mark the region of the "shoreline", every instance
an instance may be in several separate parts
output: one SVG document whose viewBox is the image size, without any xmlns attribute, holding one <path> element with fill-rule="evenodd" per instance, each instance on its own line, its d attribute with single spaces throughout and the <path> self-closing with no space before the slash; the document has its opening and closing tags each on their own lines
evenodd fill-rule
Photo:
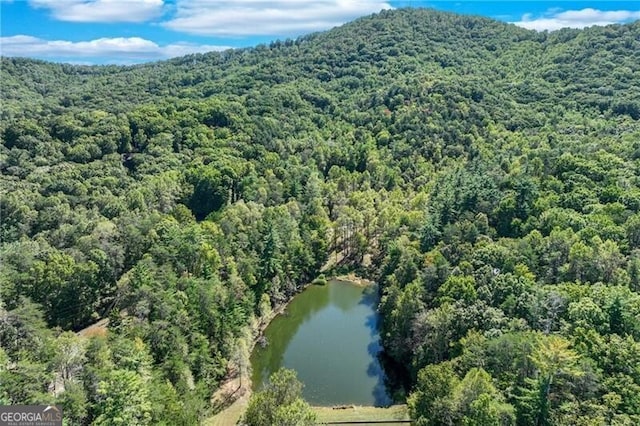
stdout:
<svg viewBox="0 0 640 426">
<path fill-rule="evenodd" d="M 350 274 L 334 276 L 326 279 L 327 284 L 315 284 L 311 282 L 304 284 L 296 294 L 291 297 L 288 301 L 274 308 L 270 314 L 270 315 L 265 318 L 255 318 L 258 320 L 258 324 L 255 328 L 251 330 L 252 340 L 250 347 L 250 352 L 253 352 L 260 336 L 263 335 L 265 330 L 278 315 L 284 314 L 290 302 L 299 294 L 306 290 L 309 286 L 316 285 L 326 285 L 331 281 L 343 282 L 361 287 L 366 287 L 375 285 L 375 282 L 359 276 L 353 273 L 348 273 Z"/>
<path fill-rule="evenodd" d="M 344 282 L 362 287 L 366 287 L 371 286 L 376 284 L 375 281 L 370 280 L 359 276 L 354 273 L 348 273 L 350 274 L 335 276 L 326 281 L 337 281 Z"/>
<path fill-rule="evenodd" d="M 220 397 L 225 398 L 224 404 L 224 408 L 210 417 L 204 422 L 207 424 L 223 424 L 222 421 L 227 420 L 225 413 L 229 414 L 229 420 L 232 420 L 234 425 L 239 419 L 238 412 L 244 413 L 246 406 L 253 391 L 253 385 L 250 372 L 247 376 L 242 387 L 239 387 L 230 394 L 224 395 L 223 390 L 239 380 L 239 375 L 237 366 L 232 366 L 229 370 L 228 375 L 221 381 L 219 386 L 212 394 L 211 400 L 212 404 Z M 299 294 L 312 285 L 323 285 L 310 282 L 301 286 L 300 291 L 291 297 L 287 302 L 275 307 L 267 317 L 255 319 L 255 323 L 248 325 L 251 341 L 249 347 L 249 353 L 252 354 L 261 336 L 263 336 L 266 329 L 277 316 L 285 313 L 290 302 Z M 345 275 L 333 276 L 327 279 L 327 283 L 330 281 L 335 281 L 347 283 L 361 287 L 367 287 L 375 284 L 375 282 L 358 276 L 354 273 L 350 273 Z"/>
</svg>

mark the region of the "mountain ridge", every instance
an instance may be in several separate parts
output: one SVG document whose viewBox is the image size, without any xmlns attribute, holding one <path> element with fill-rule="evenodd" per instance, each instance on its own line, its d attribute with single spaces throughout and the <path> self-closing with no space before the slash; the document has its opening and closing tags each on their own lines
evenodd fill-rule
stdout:
<svg viewBox="0 0 640 426">
<path fill-rule="evenodd" d="M 580 38 L 597 34 L 598 39 L 616 36 L 624 37 L 624 44 L 612 52 L 610 61 L 624 62 L 624 58 L 633 57 L 640 48 L 636 36 L 640 24 L 636 23 L 578 30 L 562 30 L 550 33 L 539 33 L 487 18 L 473 17 L 429 10 L 402 9 L 390 11 L 362 18 L 329 31 L 245 49 L 194 55 L 130 67 L 106 66 L 91 67 L 73 66 L 21 59 L 2 59 L 4 72 L 13 80 L 26 79 L 31 72 L 21 69 L 20 63 L 33 68 L 48 67 L 55 71 L 70 91 L 83 91 L 85 96 L 92 93 L 92 86 L 81 81 L 88 78 L 98 84 L 111 85 L 122 102 L 131 89 L 130 84 L 142 78 L 150 80 L 146 85 L 138 84 L 140 95 L 149 102 L 155 94 L 162 96 L 193 97 L 194 88 L 210 85 L 195 97 L 205 97 L 213 93 L 224 93 L 229 91 L 211 81 L 228 78 L 228 70 L 246 67 L 255 88 L 261 81 L 265 84 L 281 84 L 294 78 L 304 78 L 324 86 L 337 78 L 355 77 L 375 67 L 379 73 L 415 74 L 418 67 L 430 66 L 436 73 L 449 68 L 456 74 L 469 73 L 492 79 L 504 79 L 505 75 L 494 74 L 503 55 L 516 63 L 520 62 L 520 75 L 508 76 L 513 79 L 536 74 L 536 69 L 560 62 L 572 53 L 558 47 L 558 42 L 572 43 L 565 47 L 579 53 L 582 48 Z M 593 67 L 588 57 L 581 57 L 579 71 L 585 71 Z M 91 70 L 93 78 L 67 74 Z M 393 80 L 388 76 L 371 83 L 379 85 Z M 323 56 L 309 55 L 311 51 L 323 51 Z M 202 75 L 195 78 L 179 77 L 185 74 Z M 625 99 L 633 100 L 635 93 L 628 93 Z M 129 82 L 121 86 L 117 79 L 125 79 Z M 377 52 L 374 56 L 367 54 L 367 49 Z M 558 79 L 550 74 L 542 79 Z M 274 60 L 280 64 L 275 67 L 270 65 Z M 447 28 L 444 34 L 436 28 Z M 586 90 L 585 84 L 577 90 Z M 9 99 L 11 90 L 5 90 Z M 397 32 L 404 27 L 403 34 Z M 474 69 L 467 69 L 471 63 Z"/>
</svg>

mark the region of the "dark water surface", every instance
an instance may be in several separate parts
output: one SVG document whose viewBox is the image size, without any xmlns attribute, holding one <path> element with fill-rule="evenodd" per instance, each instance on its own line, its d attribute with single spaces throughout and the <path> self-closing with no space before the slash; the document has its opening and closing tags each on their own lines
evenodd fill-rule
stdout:
<svg viewBox="0 0 640 426">
<path fill-rule="evenodd" d="M 385 375 L 377 356 L 382 349 L 379 341 L 377 305 L 378 301 L 376 286 L 363 287 L 343 282 L 332 281 L 324 286 L 310 286 L 290 302 L 284 315 L 277 316 L 265 330 L 268 345 L 264 348 L 257 345 L 251 357 L 254 387 L 258 388 L 268 376 L 282 366 L 296 370 L 299 378 L 305 385 L 303 392 L 305 399 L 312 405 L 354 404 L 359 405 L 387 405 L 392 403 L 385 385 Z"/>
</svg>

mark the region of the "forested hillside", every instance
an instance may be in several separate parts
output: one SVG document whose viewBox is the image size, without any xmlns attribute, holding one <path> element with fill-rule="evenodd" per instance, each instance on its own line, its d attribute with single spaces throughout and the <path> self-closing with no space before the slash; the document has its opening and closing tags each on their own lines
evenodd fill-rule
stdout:
<svg viewBox="0 0 640 426">
<path fill-rule="evenodd" d="M 0 404 L 60 403 L 71 424 L 195 424 L 210 412 L 209 398 L 231 366 L 243 363 L 251 337 L 247 328 L 316 277 L 332 252 L 345 255 L 343 268 L 354 269 L 381 283 L 384 348 L 410 381 L 409 408 L 419 424 L 640 425 L 640 23 L 539 33 L 495 21 L 426 10 L 394 10 L 363 18 L 328 32 L 251 48 L 206 54 L 137 66 L 76 66 L 2 57 L 0 247 Z M 75 332 L 106 317 L 110 326 L 79 338 Z"/>
</svg>

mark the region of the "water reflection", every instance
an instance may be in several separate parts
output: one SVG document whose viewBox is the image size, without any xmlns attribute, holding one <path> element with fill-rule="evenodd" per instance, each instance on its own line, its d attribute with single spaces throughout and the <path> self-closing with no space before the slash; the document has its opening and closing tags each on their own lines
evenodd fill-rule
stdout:
<svg viewBox="0 0 640 426">
<path fill-rule="evenodd" d="M 331 303 L 342 311 L 346 313 L 355 308 L 358 305 L 353 303 L 353 297 L 345 297 L 345 292 L 343 286 L 353 287 L 353 285 L 345 282 L 336 281 L 328 285 Z"/>
<path fill-rule="evenodd" d="M 288 315 L 276 318 L 264 332 L 269 343 L 266 348 L 257 348 L 252 355 L 252 361 L 254 385 L 258 385 L 281 366 L 296 369 L 300 380 L 305 383 L 304 396 L 310 403 L 318 405 L 353 404 L 362 405 L 387 405 L 391 402 L 379 356 L 382 350 L 378 333 L 378 316 L 375 310 L 378 302 L 378 293 L 375 287 L 360 287 L 345 283 L 331 282 L 324 286 L 312 286 L 296 297 L 288 306 Z"/>
<path fill-rule="evenodd" d="M 329 304 L 330 299 L 328 291 L 322 291 L 322 286 L 312 286 L 296 296 L 292 302 L 288 305 L 284 313 L 276 317 L 265 330 L 266 346 L 262 347 L 257 344 L 251 356 L 252 372 L 252 380 L 254 384 L 260 384 L 266 381 L 271 374 L 283 366 L 284 354 L 289 343 L 296 334 L 301 325 L 308 321 L 314 314 Z"/>
</svg>

